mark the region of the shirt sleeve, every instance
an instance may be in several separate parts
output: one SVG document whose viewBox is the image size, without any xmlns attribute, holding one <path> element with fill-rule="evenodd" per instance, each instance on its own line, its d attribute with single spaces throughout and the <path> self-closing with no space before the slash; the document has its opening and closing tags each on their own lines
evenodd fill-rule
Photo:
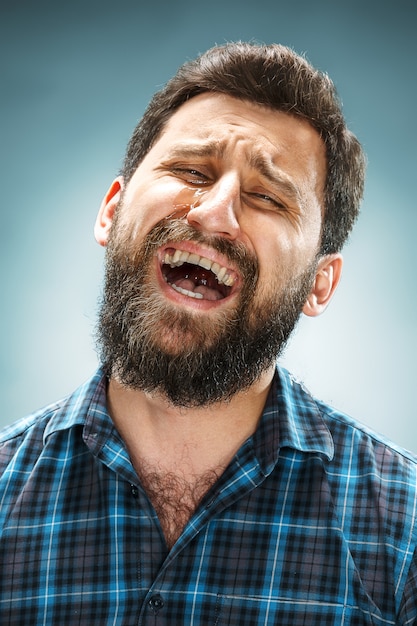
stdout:
<svg viewBox="0 0 417 626">
<path fill-rule="evenodd" d="M 417 626 L 417 549 L 416 547 L 408 574 L 400 607 L 398 618 L 396 622 L 398 625 L 405 626 Z"/>
</svg>

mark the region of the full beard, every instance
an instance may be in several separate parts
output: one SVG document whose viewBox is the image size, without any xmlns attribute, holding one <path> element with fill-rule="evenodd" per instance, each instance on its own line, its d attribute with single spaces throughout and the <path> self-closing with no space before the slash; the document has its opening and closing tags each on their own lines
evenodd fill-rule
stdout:
<svg viewBox="0 0 417 626">
<path fill-rule="evenodd" d="M 157 224 L 139 246 L 123 234 L 115 221 L 107 249 L 104 291 L 98 320 L 97 337 L 102 363 L 106 373 L 128 387 L 150 393 L 160 394 L 174 406 L 187 408 L 205 406 L 230 400 L 236 393 L 244 391 L 254 384 L 265 371 L 271 367 L 282 352 L 298 320 L 314 279 L 316 268 L 316 261 L 295 278 L 281 279 L 275 289 L 270 284 L 265 294 L 257 294 L 258 280 L 258 266 L 256 258 L 243 246 L 218 237 L 208 238 L 179 219 L 169 219 Z M 181 309 L 165 299 L 157 288 L 153 266 L 155 253 L 161 245 L 188 240 L 208 245 L 226 255 L 239 270 L 243 279 L 243 286 L 235 306 L 208 312 L 197 312 Z"/>
</svg>

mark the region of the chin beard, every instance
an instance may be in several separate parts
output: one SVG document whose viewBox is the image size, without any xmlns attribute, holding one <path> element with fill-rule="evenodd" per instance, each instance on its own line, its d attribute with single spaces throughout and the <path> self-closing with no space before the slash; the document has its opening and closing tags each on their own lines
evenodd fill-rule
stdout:
<svg viewBox="0 0 417 626">
<path fill-rule="evenodd" d="M 156 225 L 139 247 L 122 235 L 114 223 L 107 251 L 104 289 L 97 329 L 97 341 L 103 366 L 107 374 L 130 388 L 160 395 L 177 407 L 199 407 L 230 400 L 236 393 L 246 390 L 257 381 L 264 372 L 271 367 L 282 352 L 298 320 L 314 279 L 316 267 L 315 261 L 296 279 L 284 281 L 274 290 L 272 284 L 268 286 L 268 295 L 256 296 L 258 268 L 256 259 L 241 245 L 218 237 L 209 239 L 180 220 L 165 220 Z M 207 244 L 224 254 L 236 265 L 242 276 L 244 285 L 235 306 L 219 311 L 196 314 L 177 307 L 163 298 L 151 277 L 154 256 L 160 246 L 167 242 L 190 240 Z"/>
</svg>

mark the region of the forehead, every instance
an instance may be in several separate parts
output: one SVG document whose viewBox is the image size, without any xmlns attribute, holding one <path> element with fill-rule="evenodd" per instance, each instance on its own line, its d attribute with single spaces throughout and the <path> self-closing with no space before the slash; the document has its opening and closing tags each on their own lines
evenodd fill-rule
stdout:
<svg viewBox="0 0 417 626">
<path fill-rule="evenodd" d="M 324 151 L 324 144 L 318 132 L 305 120 L 285 112 L 245 100 L 241 100 L 225 94 L 213 93 L 203 93 L 182 104 L 169 119 L 160 137 L 168 135 L 173 138 L 180 135 L 188 138 L 193 135 L 197 138 L 215 140 L 223 135 L 227 139 L 231 132 L 254 133 L 258 136 L 259 140 L 269 139 L 272 144 L 287 144 L 286 147 L 295 146 L 298 142 L 310 144 L 320 152 Z"/>
<path fill-rule="evenodd" d="M 326 165 L 325 146 L 318 132 L 304 119 L 254 103 L 218 93 L 205 93 L 194 97 L 185 103 L 172 115 L 151 152 L 160 145 L 161 150 L 184 151 L 202 156 L 210 155 L 222 158 L 226 156 L 228 151 L 235 156 L 237 149 L 248 157 L 252 164 L 266 156 L 273 163 L 277 165 L 284 163 L 321 171 L 325 176 Z"/>
</svg>

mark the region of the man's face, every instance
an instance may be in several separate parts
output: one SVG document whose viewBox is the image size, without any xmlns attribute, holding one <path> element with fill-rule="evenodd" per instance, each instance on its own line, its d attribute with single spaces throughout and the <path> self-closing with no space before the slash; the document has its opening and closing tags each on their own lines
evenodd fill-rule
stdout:
<svg viewBox="0 0 417 626">
<path fill-rule="evenodd" d="M 324 146 L 317 132 L 303 120 L 219 94 L 202 94 L 183 105 L 171 118 L 162 134 L 124 189 L 122 181 L 112 186 L 99 216 L 96 235 L 101 244 L 109 243 L 106 282 L 99 332 L 103 355 L 123 383 L 150 391 L 161 391 L 175 403 L 183 405 L 199 405 L 229 397 L 241 388 L 247 388 L 272 363 L 286 342 L 310 293 L 316 275 L 326 163 Z M 147 372 L 151 369 L 156 373 L 151 383 Z"/>
</svg>

